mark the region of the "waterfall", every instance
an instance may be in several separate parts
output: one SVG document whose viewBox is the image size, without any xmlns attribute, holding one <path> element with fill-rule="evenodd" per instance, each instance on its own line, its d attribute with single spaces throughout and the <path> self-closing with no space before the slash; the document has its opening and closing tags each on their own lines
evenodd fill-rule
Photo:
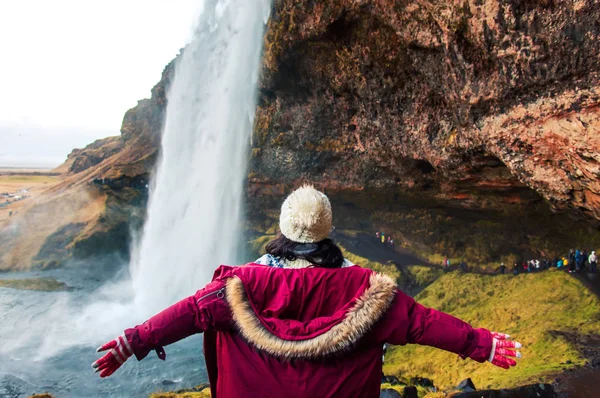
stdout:
<svg viewBox="0 0 600 398">
<path fill-rule="evenodd" d="M 147 218 L 139 244 L 135 246 L 131 268 L 136 308 L 142 313 L 151 314 L 194 292 L 208 282 L 215 268 L 221 264 L 233 264 L 239 261 L 238 251 L 241 228 L 243 185 L 246 173 L 247 155 L 256 103 L 256 92 L 264 26 L 270 11 L 270 0 L 219 0 L 206 3 L 194 38 L 178 59 L 169 93 L 160 156 L 151 190 Z"/>
<path fill-rule="evenodd" d="M 270 0 L 206 0 L 193 40 L 178 58 L 169 94 L 159 160 L 152 184 L 146 224 L 136 247 L 132 250 L 131 279 L 110 280 L 90 294 L 85 289 L 59 293 L 25 292 L 0 292 L 0 396 L 4 376 L 14 373 L 43 384 L 65 389 L 59 395 L 73 395 L 73 388 L 83 396 L 115 396 L 115 385 L 91 377 L 89 365 L 92 349 L 122 333 L 125 328 L 134 326 L 169 305 L 193 293 L 207 282 L 218 265 L 239 262 L 237 250 L 240 246 L 242 202 L 248 147 L 253 124 L 263 31 L 270 9 Z M 167 377 L 183 381 L 184 385 L 193 385 L 198 369 L 190 366 L 188 354 L 191 341 L 169 348 L 169 368 L 157 367 L 141 373 L 134 365 L 125 366 L 119 372 L 124 390 L 120 396 L 141 396 L 161 388 L 160 381 Z M 76 279 L 81 286 L 91 286 L 88 277 L 82 275 Z M 68 270 L 55 270 L 63 278 Z M 43 390 L 31 384 L 37 393 Z"/>
</svg>

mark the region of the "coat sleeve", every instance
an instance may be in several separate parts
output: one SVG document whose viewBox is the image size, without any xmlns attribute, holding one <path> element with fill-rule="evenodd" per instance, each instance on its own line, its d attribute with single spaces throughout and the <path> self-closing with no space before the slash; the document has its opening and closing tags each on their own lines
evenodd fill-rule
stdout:
<svg viewBox="0 0 600 398">
<path fill-rule="evenodd" d="M 171 344 L 189 336 L 209 330 L 225 330 L 231 327 L 231 315 L 225 296 L 225 282 L 221 280 L 212 281 L 202 289 L 198 290 L 195 295 L 188 297 L 169 307 L 146 321 L 142 324 L 126 330 L 125 335 L 137 359 L 141 360 L 146 357 L 151 350 L 155 350 L 161 359 L 165 359 L 165 354 L 162 347 L 166 345 Z"/>
<path fill-rule="evenodd" d="M 394 345 L 417 344 L 431 346 L 455 353 L 464 359 L 468 357 L 478 362 L 484 362 L 489 358 L 492 348 L 492 339 L 491 332 L 486 329 L 475 329 L 469 324 L 446 313 L 425 307 L 400 291 L 397 291 L 393 304 L 382 320 L 377 331 L 381 340 Z"/>
</svg>

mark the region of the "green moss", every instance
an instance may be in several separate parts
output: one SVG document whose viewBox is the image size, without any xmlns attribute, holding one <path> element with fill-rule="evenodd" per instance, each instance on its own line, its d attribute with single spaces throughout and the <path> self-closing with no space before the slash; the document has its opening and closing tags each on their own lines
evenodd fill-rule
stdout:
<svg viewBox="0 0 600 398">
<path fill-rule="evenodd" d="M 46 291 L 48 292 L 53 291 L 61 291 L 68 290 L 68 285 L 62 282 L 58 281 L 54 279 L 46 278 L 39 278 L 35 279 L 16 279 L 0 280 L 0 287 L 11 288 L 21 290 Z"/>
<path fill-rule="evenodd" d="M 210 388 L 205 388 L 204 390 L 197 392 L 161 392 L 150 394 L 149 398 L 211 398 Z"/>
<path fill-rule="evenodd" d="M 248 251 L 252 257 L 250 258 L 258 258 L 266 253 L 265 248 L 266 244 L 270 241 L 275 238 L 275 235 L 263 235 L 256 238 L 252 239 L 248 241 Z"/>
<path fill-rule="evenodd" d="M 435 380 L 437 387 L 448 388 L 468 377 L 472 378 L 476 386 L 483 388 L 511 387 L 541 380 L 550 381 L 553 375 L 565 368 L 583 365 L 586 361 L 573 344 L 551 331 L 574 332 L 585 334 L 600 334 L 600 301 L 576 279 L 557 270 L 534 274 L 514 276 L 505 275 L 489 276 L 454 272 L 441 277 L 415 298 L 424 305 L 447 312 L 476 326 L 509 333 L 524 344 L 523 357 L 516 368 L 506 371 L 488 364 L 479 364 L 471 360 L 463 361 L 456 355 L 428 347 L 415 345 L 389 348 L 384 368 L 386 374 L 408 377 L 422 376 Z M 569 365 L 564 365 L 567 361 L 571 361 Z"/>
<path fill-rule="evenodd" d="M 444 274 L 443 270 L 438 268 L 434 268 L 429 266 L 417 265 L 412 265 L 407 267 L 409 272 L 410 272 L 416 285 L 420 287 L 424 287 L 428 286 Z"/>
<path fill-rule="evenodd" d="M 344 257 L 353 263 L 372 270 L 378 272 L 385 274 L 389 276 L 395 280 L 398 285 L 402 285 L 403 278 L 401 273 L 395 265 L 391 264 L 383 264 L 379 262 L 369 260 L 366 258 L 357 255 L 350 252 L 341 245 L 339 245 L 343 253 Z"/>
</svg>

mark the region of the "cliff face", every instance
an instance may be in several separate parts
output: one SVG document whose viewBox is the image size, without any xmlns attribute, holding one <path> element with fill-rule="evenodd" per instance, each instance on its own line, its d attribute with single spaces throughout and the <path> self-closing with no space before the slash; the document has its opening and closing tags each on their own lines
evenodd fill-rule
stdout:
<svg viewBox="0 0 600 398">
<path fill-rule="evenodd" d="M 586 218 L 600 219 L 600 160 L 598 58 L 600 51 L 600 4 L 590 0 L 562 2 L 550 0 L 524 1 L 393 1 L 377 0 L 323 2 L 283 0 L 276 2 L 265 37 L 264 71 L 253 139 L 251 181 L 291 182 L 306 177 L 332 187 L 394 186 L 428 191 L 434 196 L 462 201 L 465 206 L 480 205 L 479 192 L 513 192 L 512 201 L 518 201 L 525 186 L 539 192 L 556 210 L 568 210 Z"/>
<path fill-rule="evenodd" d="M 600 4 L 590 0 L 562 2 L 551 0 L 461 1 L 333 0 L 325 2 L 309 0 L 276 0 L 267 28 L 249 172 L 248 199 L 250 221 L 259 224 L 265 195 L 277 203 L 288 186 L 306 178 L 331 191 L 383 189 L 397 196 L 407 193 L 412 204 L 424 198 L 436 208 L 489 210 L 495 212 L 497 225 L 506 225 L 506 237 L 523 224 L 504 223 L 504 219 L 533 214 L 526 209 L 547 200 L 555 211 L 563 211 L 584 220 L 600 220 L 600 110 L 599 59 Z M 83 149 L 74 150 L 59 169 L 65 179 L 18 216 L 10 229 L 0 231 L 0 268 L 21 268 L 36 264 L 43 267 L 63 262 L 67 258 L 116 251 L 127 256 L 130 229 L 142 225 L 144 218 L 148 180 L 158 156 L 168 88 L 176 59 L 167 66 L 150 99 L 143 100 L 125 114 L 120 136 L 97 141 Z M 435 221 L 413 240 L 425 245 L 421 250 L 451 253 L 469 238 L 442 237 L 439 219 L 449 219 L 445 213 L 434 217 L 422 216 Z M 405 235 L 402 225 L 412 225 L 403 219 L 392 225 L 381 224 L 394 218 L 388 214 L 373 223 Z M 528 240 L 538 225 L 530 216 L 530 227 L 512 248 Z M 368 212 L 389 205 L 375 201 L 367 202 Z M 582 226 L 574 236 L 598 234 Z"/>
<path fill-rule="evenodd" d="M 98 258 L 116 255 L 124 259 L 128 259 L 131 233 L 143 225 L 148 194 L 148 182 L 154 165 L 157 160 L 166 102 L 166 95 L 174 67 L 174 60 L 164 70 L 161 81 L 152 89 L 152 98 L 139 101 L 137 106 L 127 111 L 124 117 L 120 136 L 98 140 L 84 148 L 73 150 L 64 164 L 54 171 L 62 173 L 62 181 L 47 190 L 11 219 L 8 225 L 0 226 L 0 269 L 23 269 L 33 267 L 46 268 L 62 265 L 71 260 Z"/>
</svg>

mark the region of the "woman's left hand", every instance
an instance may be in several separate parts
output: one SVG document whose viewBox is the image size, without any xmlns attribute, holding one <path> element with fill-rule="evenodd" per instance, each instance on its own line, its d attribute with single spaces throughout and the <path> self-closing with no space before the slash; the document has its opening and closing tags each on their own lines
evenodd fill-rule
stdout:
<svg viewBox="0 0 600 398">
<path fill-rule="evenodd" d="M 492 332 L 493 344 L 491 352 L 488 361 L 497 366 L 506 369 L 516 365 L 518 363 L 513 358 L 521 358 L 521 352 L 512 349 L 518 349 L 523 346 L 519 343 L 511 340 L 509 335 L 500 333 Z"/>
<path fill-rule="evenodd" d="M 110 350 L 110 351 L 93 363 L 91 367 L 95 369 L 95 372 L 100 372 L 100 377 L 102 378 L 107 377 L 113 374 L 127 359 L 133 355 L 133 351 L 125 336 L 119 336 L 119 337 L 103 345 L 96 350 L 99 352 Z"/>
</svg>

